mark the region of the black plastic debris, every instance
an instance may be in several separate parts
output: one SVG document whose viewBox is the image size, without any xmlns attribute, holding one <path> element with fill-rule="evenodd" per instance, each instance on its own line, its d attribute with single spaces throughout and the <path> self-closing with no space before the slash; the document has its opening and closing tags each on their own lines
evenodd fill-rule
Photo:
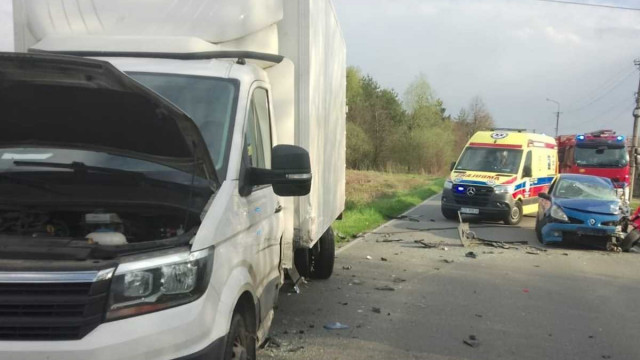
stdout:
<svg viewBox="0 0 640 360">
<path fill-rule="evenodd" d="M 468 339 L 464 339 L 463 342 L 464 344 L 473 348 L 477 347 L 481 344 L 480 343 L 475 335 L 469 335 Z"/>
<path fill-rule="evenodd" d="M 388 261 L 388 259 L 384 257 L 381 257 L 380 260 L 382 261 L 386 261 L 384 262 Z"/>
<path fill-rule="evenodd" d="M 386 291 L 395 291 L 395 288 L 392 287 L 387 285 L 383 285 L 385 286 L 381 286 L 375 287 L 375 290 Z"/>
<path fill-rule="evenodd" d="M 476 252 L 470 251 L 465 254 L 465 257 L 472 258 L 474 259 L 477 258 L 477 254 L 475 253 Z"/>
<path fill-rule="evenodd" d="M 371 311 L 377 314 L 380 314 L 381 313 L 381 309 L 378 307 L 372 307 Z"/>
</svg>

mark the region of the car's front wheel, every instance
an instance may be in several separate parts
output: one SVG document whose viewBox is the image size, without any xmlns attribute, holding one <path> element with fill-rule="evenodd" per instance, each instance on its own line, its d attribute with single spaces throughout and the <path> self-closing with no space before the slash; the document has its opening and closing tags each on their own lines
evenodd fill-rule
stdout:
<svg viewBox="0 0 640 360">
<path fill-rule="evenodd" d="M 542 244 L 544 244 L 544 241 L 542 235 L 542 229 L 546 223 L 544 220 L 541 220 L 536 217 L 535 230 L 538 241 Z"/>
</svg>

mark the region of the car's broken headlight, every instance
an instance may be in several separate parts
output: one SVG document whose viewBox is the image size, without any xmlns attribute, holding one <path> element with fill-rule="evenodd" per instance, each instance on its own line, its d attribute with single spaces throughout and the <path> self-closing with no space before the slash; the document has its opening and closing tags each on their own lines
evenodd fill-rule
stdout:
<svg viewBox="0 0 640 360">
<path fill-rule="evenodd" d="M 550 210 L 550 215 L 555 219 L 565 222 L 569 222 L 569 220 L 563 209 L 556 205 L 553 205 Z"/>
<path fill-rule="evenodd" d="M 160 310 L 194 301 L 204 293 L 208 285 L 211 272 L 213 253 L 212 248 L 194 252 L 185 252 L 144 259 L 120 264 L 117 269 L 112 280 L 107 315 L 107 320 L 112 320 L 139 315 Z"/>
</svg>

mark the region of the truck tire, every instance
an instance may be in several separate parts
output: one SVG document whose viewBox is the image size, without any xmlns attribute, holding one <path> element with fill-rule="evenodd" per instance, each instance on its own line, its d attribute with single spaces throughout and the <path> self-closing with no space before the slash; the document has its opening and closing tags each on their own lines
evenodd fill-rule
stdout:
<svg viewBox="0 0 640 360">
<path fill-rule="evenodd" d="M 294 253 L 294 261 L 295 267 L 301 277 L 309 277 L 311 273 L 311 250 L 307 248 L 297 248 Z"/>
<path fill-rule="evenodd" d="M 627 252 L 629 252 L 632 247 L 637 244 L 640 240 L 640 230 L 636 229 L 634 229 L 626 235 L 622 242 L 622 251 Z"/>
<path fill-rule="evenodd" d="M 520 201 L 516 201 L 514 205 L 511 209 L 509 214 L 503 219 L 503 222 L 507 225 L 516 225 L 520 223 L 523 215 L 523 209 L 522 204 Z"/>
<path fill-rule="evenodd" d="M 458 221 L 458 215 L 457 211 L 449 209 L 445 209 L 444 207 L 441 207 L 441 212 L 445 219 L 449 220 Z"/>
<path fill-rule="evenodd" d="M 225 346 L 224 360 L 241 359 L 252 360 L 256 360 L 256 335 L 249 332 L 250 327 L 247 323 L 247 319 L 239 313 L 235 312 L 232 318 L 231 324 Z"/>
<path fill-rule="evenodd" d="M 333 270 L 335 258 L 335 240 L 333 231 L 331 227 L 328 228 L 311 250 L 311 267 L 310 278 L 315 279 L 327 279 L 331 277 Z"/>
</svg>

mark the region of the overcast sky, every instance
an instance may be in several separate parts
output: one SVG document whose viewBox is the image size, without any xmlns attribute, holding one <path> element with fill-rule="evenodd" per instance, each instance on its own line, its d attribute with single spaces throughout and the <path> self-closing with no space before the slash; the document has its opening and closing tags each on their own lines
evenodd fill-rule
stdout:
<svg viewBox="0 0 640 360">
<path fill-rule="evenodd" d="M 523 0 L 334 0 L 347 43 L 349 64 L 359 66 L 364 73 L 369 73 L 384 86 L 393 88 L 402 95 L 407 85 L 420 73 L 424 73 L 453 116 L 477 94 L 483 98 L 500 127 L 523 127 L 552 134 L 554 130 L 556 105 L 544 100 L 551 97 L 561 103 L 560 133 L 566 133 L 611 128 L 626 134 L 631 133 L 634 93 L 637 88 L 639 73 L 634 69 L 633 60 L 640 57 L 640 11 L 619 10 Z M 10 50 L 12 45 L 10 0 L 0 0 L 0 49 Z M 609 1 L 573 0 L 640 8 L 640 0 Z"/>
</svg>

